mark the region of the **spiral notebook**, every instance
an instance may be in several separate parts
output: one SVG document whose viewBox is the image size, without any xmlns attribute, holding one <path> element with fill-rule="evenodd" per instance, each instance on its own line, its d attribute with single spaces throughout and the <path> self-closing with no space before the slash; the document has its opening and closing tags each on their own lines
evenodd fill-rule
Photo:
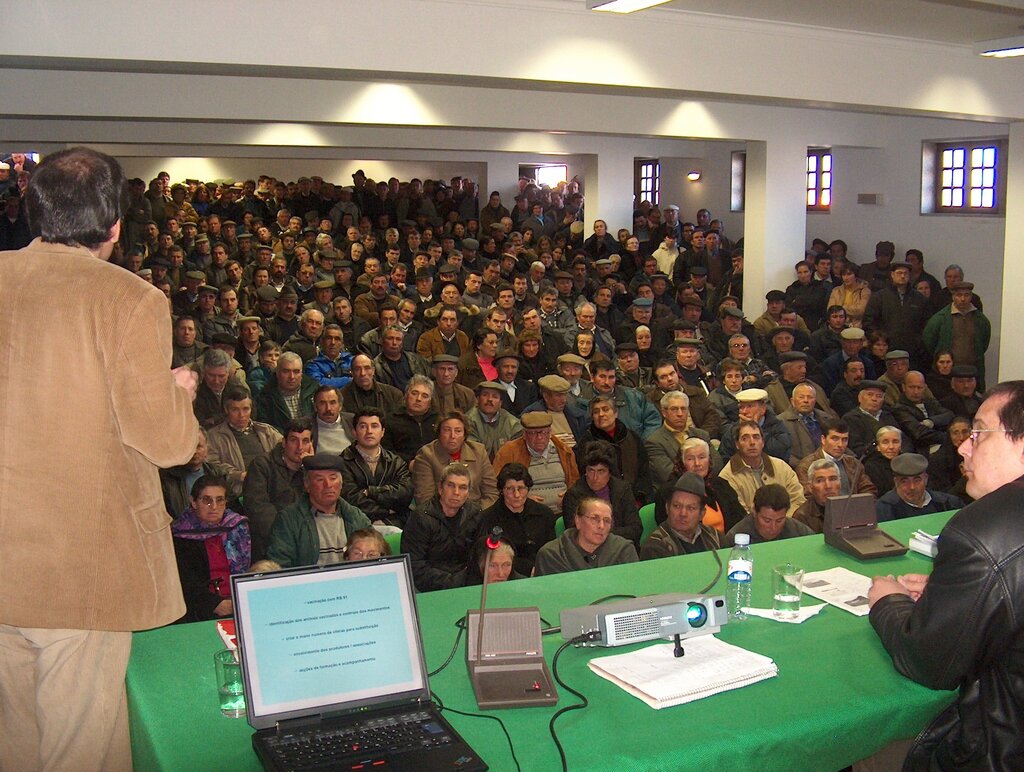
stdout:
<svg viewBox="0 0 1024 772">
<path fill-rule="evenodd" d="M 683 704 L 716 694 L 742 687 L 777 676 L 779 670 L 772 659 L 727 643 L 709 635 L 685 640 L 685 656 L 678 658 L 673 656 L 674 644 L 656 644 L 633 652 L 596 658 L 589 662 L 590 669 L 656 709 Z"/>
</svg>

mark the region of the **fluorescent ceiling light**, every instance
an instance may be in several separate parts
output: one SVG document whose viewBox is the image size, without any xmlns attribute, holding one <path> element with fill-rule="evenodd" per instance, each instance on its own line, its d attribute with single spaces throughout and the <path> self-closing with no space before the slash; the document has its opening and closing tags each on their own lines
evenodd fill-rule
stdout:
<svg viewBox="0 0 1024 772">
<path fill-rule="evenodd" d="M 1017 36 L 1015 37 L 979 42 L 974 45 L 974 49 L 975 53 L 983 56 L 995 58 L 1007 58 L 1020 56 L 1024 56 L 1024 36 Z"/>
<path fill-rule="evenodd" d="M 645 9 L 668 2 L 668 0 L 587 0 L 587 8 L 591 10 L 626 14 Z"/>
</svg>

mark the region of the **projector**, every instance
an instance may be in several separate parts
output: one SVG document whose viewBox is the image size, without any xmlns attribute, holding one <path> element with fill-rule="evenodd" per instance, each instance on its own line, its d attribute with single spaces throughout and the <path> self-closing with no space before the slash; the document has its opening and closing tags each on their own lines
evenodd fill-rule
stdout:
<svg viewBox="0 0 1024 772">
<path fill-rule="evenodd" d="M 675 593 L 668 593 L 602 604 L 562 610 L 560 618 L 562 640 L 571 640 L 579 636 L 596 632 L 600 635 L 596 640 L 585 642 L 585 646 L 615 647 L 662 638 L 677 636 L 681 639 L 718 632 L 728 620 L 725 597 Z"/>
</svg>

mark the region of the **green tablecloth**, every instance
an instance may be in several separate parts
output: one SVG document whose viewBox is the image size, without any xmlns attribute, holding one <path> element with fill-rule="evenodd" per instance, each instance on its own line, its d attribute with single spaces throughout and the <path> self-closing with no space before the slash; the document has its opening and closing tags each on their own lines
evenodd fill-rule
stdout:
<svg viewBox="0 0 1024 772">
<path fill-rule="evenodd" d="M 898 674 L 867 621 L 830 606 L 800 626 L 756 618 L 723 627 L 719 638 L 775 659 L 779 677 L 688 704 L 656 711 L 588 670 L 587 660 L 625 649 L 569 649 L 560 656 L 559 673 L 564 680 L 588 696 L 591 707 L 562 716 L 556 726 L 572 769 L 659 770 L 680 769 L 836 770 L 870 755 L 895 740 L 912 737 L 952 699 L 952 693 L 927 690 Z M 136 634 L 127 678 L 135 764 L 137 770 L 257 770 L 260 766 L 249 741 L 252 731 L 244 720 L 222 718 L 217 707 L 211 655 L 221 646 L 213 623 L 197 623 Z M 488 596 L 489 608 L 538 605 L 544 618 L 557 626 L 560 609 L 584 605 L 606 595 L 697 591 L 713 579 L 717 566 L 711 553 L 493 585 Z M 930 572 L 931 560 L 912 553 L 893 559 L 861 563 L 824 545 L 821 535 L 754 546 L 755 572 L 753 606 L 770 608 L 770 566 L 789 560 L 812 572 L 840 565 L 866 575 Z M 418 601 L 428 666 L 435 669 L 451 650 L 459 617 L 479 602 L 479 587 L 421 594 Z M 559 769 L 559 759 L 546 727 L 554 708 L 489 711 L 506 722 L 523 770 Z M 494 770 L 514 769 L 506 741 L 497 722 L 448 714 L 449 720 Z M 466 672 L 464 639 L 451 665 L 430 683 L 447 707 L 478 712 Z M 886 531 L 905 542 L 916 527 L 937 533 L 951 513 L 886 523 Z M 562 638 L 547 635 L 545 647 L 549 663 Z M 563 691 L 559 708 L 576 700 Z M 724 575 L 712 592 L 725 594 Z"/>
</svg>

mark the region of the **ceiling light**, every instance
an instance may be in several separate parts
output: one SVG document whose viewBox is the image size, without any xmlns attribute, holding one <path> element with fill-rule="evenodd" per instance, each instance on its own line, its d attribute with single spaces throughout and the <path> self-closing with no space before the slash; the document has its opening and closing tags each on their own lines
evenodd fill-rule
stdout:
<svg viewBox="0 0 1024 772">
<path fill-rule="evenodd" d="M 1015 36 L 1017 37 L 1006 38 L 979 42 L 974 45 L 974 52 L 979 55 L 994 58 L 1007 58 L 1020 56 L 1024 56 L 1024 36 Z"/>
<path fill-rule="evenodd" d="M 668 0 L 587 0 L 587 8 L 590 10 L 625 14 L 645 9 L 668 2 Z"/>
</svg>

